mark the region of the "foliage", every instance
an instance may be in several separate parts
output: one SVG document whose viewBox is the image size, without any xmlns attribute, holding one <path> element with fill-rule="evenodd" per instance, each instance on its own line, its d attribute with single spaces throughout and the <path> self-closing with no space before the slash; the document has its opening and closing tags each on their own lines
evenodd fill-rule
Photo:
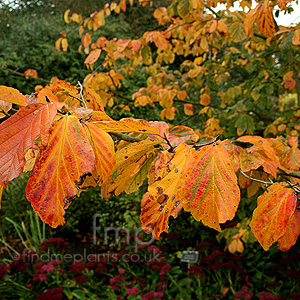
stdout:
<svg viewBox="0 0 300 300">
<path fill-rule="evenodd" d="M 168 220 L 171 215 L 175 219 L 182 208 L 203 224 L 219 231 L 225 222 L 233 219 L 240 203 L 241 189 L 246 189 L 248 197 L 259 196 L 250 224 L 251 230 L 264 249 L 268 250 L 277 241 L 279 249 L 285 251 L 295 244 L 300 233 L 299 218 L 300 173 L 299 126 L 299 66 L 297 62 L 299 55 L 299 26 L 285 28 L 276 26 L 272 13 L 277 2 L 262 2 L 248 12 L 214 11 L 217 3 L 184 0 L 170 1 L 169 6 L 156 9 L 154 15 L 159 25 L 158 29 L 146 32 L 138 39 L 111 39 L 101 36 L 92 44 L 93 32 L 105 25 L 108 14 L 126 12 L 128 4 L 132 6 L 134 1 L 121 0 L 118 4 L 114 2 L 105 4 L 103 9 L 95 12 L 84 20 L 79 14 L 65 11 L 64 21 L 78 23 L 81 42 L 79 49 L 87 55 L 85 63 L 92 72 L 75 86 L 55 78 L 45 88 L 37 87 L 35 93 L 25 96 L 15 89 L 4 86 L 0 86 L 0 98 L 3 102 L 3 117 L 10 114 L 7 102 L 20 106 L 19 110 L 0 125 L 0 185 L 6 188 L 8 182 L 23 172 L 31 172 L 26 189 L 26 197 L 42 220 L 54 228 L 65 224 L 64 213 L 74 198 L 89 187 L 101 186 L 102 197 L 119 196 L 124 190 L 127 194 L 137 191 L 148 178 L 148 189 L 142 198 L 140 219 L 144 230 L 158 240 L 162 232 L 168 232 Z M 130 112 L 130 103 L 137 107 L 161 107 L 160 118 L 173 120 L 184 112 L 190 119 L 195 117 L 204 124 L 194 129 L 183 125 L 173 126 L 162 121 L 148 121 L 131 117 L 114 120 L 106 112 L 120 108 Z M 146 86 L 141 87 L 130 97 L 123 94 L 137 72 L 147 74 Z M 297 99 L 292 110 L 280 106 L 279 97 L 284 91 L 296 91 Z M 62 36 L 56 42 L 57 51 L 68 51 L 68 34 L 62 31 Z M 280 10 L 288 10 L 287 3 L 279 2 Z M 243 10 L 250 3 L 243 1 Z M 35 74 L 31 68 L 26 74 Z M 260 188 L 266 189 L 261 195 Z M 149 5 L 140 1 L 143 6 Z"/>
<path fill-rule="evenodd" d="M 204 232 L 202 238 L 204 242 L 197 244 L 195 250 L 199 252 L 199 261 L 188 269 L 186 263 L 180 263 L 179 258 L 182 253 L 171 254 L 166 252 L 164 245 L 140 245 L 135 252 L 135 245 L 131 243 L 122 246 L 120 251 L 115 251 L 102 245 L 101 250 L 97 248 L 92 249 L 86 248 L 86 253 L 74 248 L 61 238 L 51 238 L 40 244 L 37 252 L 25 250 L 19 255 L 7 260 L 0 265 L 0 283 L 1 299 L 15 299 L 16 297 L 30 299 L 100 299 L 101 297 L 115 299 L 196 299 L 271 299 L 296 299 L 300 292 L 298 284 L 299 276 L 299 253 L 291 253 L 285 255 L 277 251 L 271 251 L 266 254 L 258 247 L 253 246 L 246 250 L 247 256 L 227 254 Z"/>
</svg>

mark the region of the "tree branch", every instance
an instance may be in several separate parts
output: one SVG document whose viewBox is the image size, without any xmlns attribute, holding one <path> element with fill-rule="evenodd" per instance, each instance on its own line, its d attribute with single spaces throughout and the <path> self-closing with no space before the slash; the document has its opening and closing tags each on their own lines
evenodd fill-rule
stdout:
<svg viewBox="0 0 300 300">
<path fill-rule="evenodd" d="M 124 140 L 132 143 L 137 142 L 139 142 L 143 140 L 141 139 L 130 136 L 126 134 L 113 132 L 110 132 L 109 134 L 114 136 L 121 140 Z"/>
<path fill-rule="evenodd" d="M 279 175 L 288 176 L 300 179 L 300 173 L 298 172 L 293 171 L 289 171 L 289 173 L 283 172 L 285 171 L 278 170 L 277 173 Z"/>
</svg>

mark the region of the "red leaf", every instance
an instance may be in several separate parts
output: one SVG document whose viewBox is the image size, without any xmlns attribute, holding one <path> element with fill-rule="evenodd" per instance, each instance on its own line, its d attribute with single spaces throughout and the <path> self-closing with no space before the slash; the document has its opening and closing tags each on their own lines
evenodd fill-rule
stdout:
<svg viewBox="0 0 300 300">
<path fill-rule="evenodd" d="M 46 105 L 42 104 L 31 104 L 21 109 L 15 114 L 5 121 L 0 126 L 0 182 L 6 189 L 7 182 L 19 176 L 23 169 L 26 162 L 24 151 L 27 148 L 37 148 L 37 145 L 33 143 L 40 135 L 41 139 L 42 145 L 47 145 L 49 133 L 49 128 L 56 114 L 57 110 L 55 104 L 50 103 Z"/>
</svg>

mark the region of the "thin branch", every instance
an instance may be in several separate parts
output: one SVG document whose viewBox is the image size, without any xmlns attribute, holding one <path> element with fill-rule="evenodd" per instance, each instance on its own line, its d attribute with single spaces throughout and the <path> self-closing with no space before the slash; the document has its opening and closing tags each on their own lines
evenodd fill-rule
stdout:
<svg viewBox="0 0 300 300">
<path fill-rule="evenodd" d="M 221 16 L 210 7 L 211 6 L 205 5 L 205 7 L 213 13 L 217 18 L 217 19 L 221 19 Z"/>
<path fill-rule="evenodd" d="M 288 176 L 300 179 L 300 173 L 298 172 L 293 171 L 289 171 L 289 173 L 283 172 L 285 171 L 278 170 L 277 173 L 279 175 Z"/>
<path fill-rule="evenodd" d="M 241 170 L 239 170 L 241 174 L 242 174 L 247 178 L 253 181 L 255 181 L 263 184 L 267 187 L 269 185 L 273 184 L 273 183 L 269 178 L 270 182 L 263 181 L 258 179 L 254 178 L 251 177 L 246 174 L 240 169 Z"/>
<path fill-rule="evenodd" d="M 137 138 L 121 133 L 114 132 L 110 132 L 110 134 L 118 138 L 118 139 L 127 141 L 132 143 L 137 142 L 139 142 L 143 140 L 138 138 Z"/>
<path fill-rule="evenodd" d="M 219 140 L 220 136 L 219 134 L 215 139 L 209 142 L 201 144 L 194 144 L 193 147 L 197 150 L 204 146 L 210 145 L 213 144 Z"/>
<path fill-rule="evenodd" d="M 78 85 L 80 86 L 80 91 L 81 99 L 79 99 L 81 103 L 82 102 L 83 103 L 85 108 L 88 109 L 88 107 L 84 99 L 83 92 L 83 88 L 82 84 L 78 81 Z"/>
<path fill-rule="evenodd" d="M 5 71 L 7 71 L 11 73 L 19 76 L 23 77 L 27 76 L 25 74 L 11 69 L 4 67 L 6 68 L 1 67 L 3 68 L 0 68 L 0 70 Z M 49 80 L 44 79 L 39 77 L 37 78 L 33 78 L 35 77 L 30 76 L 30 78 L 36 80 L 41 81 L 47 83 L 49 83 Z"/>
</svg>

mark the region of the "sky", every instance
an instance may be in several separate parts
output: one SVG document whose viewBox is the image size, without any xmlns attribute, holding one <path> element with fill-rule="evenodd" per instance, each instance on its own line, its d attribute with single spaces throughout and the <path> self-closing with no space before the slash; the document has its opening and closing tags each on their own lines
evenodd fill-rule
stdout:
<svg viewBox="0 0 300 300">
<path fill-rule="evenodd" d="M 294 10 L 293 13 L 289 14 L 284 14 L 284 11 L 281 11 L 278 18 L 275 17 L 275 19 L 278 25 L 288 26 L 293 24 L 294 23 L 300 22 L 300 0 L 298 4 L 293 3 L 291 6 L 292 6 Z M 239 6 L 236 2 L 232 10 L 234 11 L 239 9 Z M 221 7 L 225 8 L 225 5 L 218 5 L 217 8 L 217 10 L 223 8 Z M 256 7 L 256 4 L 258 4 L 254 1 L 253 0 L 252 8 Z M 278 7 L 277 7 L 275 5 L 275 8 L 274 13 Z"/>
</svg>

